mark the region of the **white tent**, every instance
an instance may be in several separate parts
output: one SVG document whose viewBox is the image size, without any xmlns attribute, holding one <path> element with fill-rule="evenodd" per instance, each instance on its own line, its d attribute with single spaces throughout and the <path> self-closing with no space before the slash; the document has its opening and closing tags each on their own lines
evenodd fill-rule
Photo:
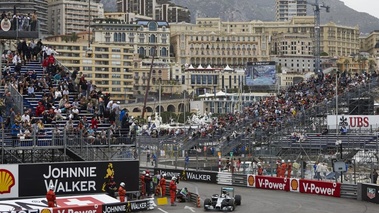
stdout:
<svg viewBox="0 0 379 213">
<path fill-rule="evenodd" d="M 206 69 L 213 69 L 209 64 Z"/>
<path fill-rule="evenodd" d="M 204 69 L 201 64 L 200 64 L 197 69 Z"/>
<path fill-rule="evenodd" d="M 224 69 L 224 71 L 233 71 L 233 69 L 228 66 L 230 65 L 227 65 Z"/>
<path fill-rule="evenodd" d="M 211 97 L 215 95 L 211 93 L 206 93 L 198 96 L 201 98 L 202 97 Z"/>
<path fill-rule="evenodd" d="M 192 64 L 191 64 L 188 69 L 195 69 Z"/>
<path fill-rule="evenodd" d="M 216 93 L 216 96 L 225 96 L 229 95 L 229 94 L 222 91 L 220 91 Z"/>
</svg>

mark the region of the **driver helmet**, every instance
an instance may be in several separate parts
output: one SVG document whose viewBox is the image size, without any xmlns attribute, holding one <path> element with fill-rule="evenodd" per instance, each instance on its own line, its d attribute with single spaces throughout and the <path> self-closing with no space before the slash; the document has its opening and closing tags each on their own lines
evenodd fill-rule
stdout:
<svg viewBox="0 0 379 213">
<path fill-rule="evenodd" d="M 171 180 L 175 181 L 176 179 L 175 175 L 174 178 L 173 176 Z"/>
<path fill-rule="evenodd" d="M 50 190 L 54 190 L 54 185 L 52 183 L 49 187 Z"/>
</svg>

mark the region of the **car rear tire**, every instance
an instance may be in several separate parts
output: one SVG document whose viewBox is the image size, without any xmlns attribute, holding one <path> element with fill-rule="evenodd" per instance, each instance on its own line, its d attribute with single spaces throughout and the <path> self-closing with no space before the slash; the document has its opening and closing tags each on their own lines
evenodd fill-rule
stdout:
<svg viewBox="0 0 379 213">
<path fill-rule="evenodd" d="M 235 195 L 235 204 L 237 205 L 241 205 L 241 195 Z"/>
</svg>

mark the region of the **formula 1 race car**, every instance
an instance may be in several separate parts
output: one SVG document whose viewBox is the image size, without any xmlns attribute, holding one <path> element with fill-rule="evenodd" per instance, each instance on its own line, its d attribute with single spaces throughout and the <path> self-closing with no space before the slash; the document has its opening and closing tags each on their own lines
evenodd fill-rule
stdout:
<svg viewBox="0 0 379 213">
<path fill-rule="evenodd" d="M 234 188 L 232 187 L 221 187 L 221 193 L 220 195 L 216 194 L 212 195 L 212 197 L 204 200 L 204 209 L 207 210 L 223 210 L 234 211 L 236 206 L 241 204 L 241 196 L 239 195 L 234 195 Z"/>
</svg>

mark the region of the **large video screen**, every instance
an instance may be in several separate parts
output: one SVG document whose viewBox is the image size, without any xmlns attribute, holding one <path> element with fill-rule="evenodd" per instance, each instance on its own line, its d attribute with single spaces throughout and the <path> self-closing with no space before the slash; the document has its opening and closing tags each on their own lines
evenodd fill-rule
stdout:
<svg viewBox="0 0 379 213">
<path fill-rule="evenodd" d="M 276 72 L 276 65 L 274 61 L 268 61 L 266 62 L 248 62 L 247 65 L 245 73 L 246 75 L 246 85 L 249 86 L 266 86 L 275 85 L 277 81 Z"/>
</svg>

